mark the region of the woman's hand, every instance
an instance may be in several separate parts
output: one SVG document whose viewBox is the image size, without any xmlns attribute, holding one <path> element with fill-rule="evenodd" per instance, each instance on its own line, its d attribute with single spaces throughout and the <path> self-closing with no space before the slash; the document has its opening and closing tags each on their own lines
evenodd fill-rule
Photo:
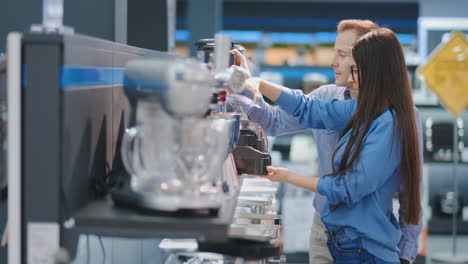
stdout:
<svg viewBox="0 0 468 264">
<path fill-rule="evenodd" d="M 241 67 L 244 71 L 243 71 L 247 78 L 251 78 L 251 73 L 248 66 L 247 60 L 238 50 L 234 49 L 230 51 L 234 56 L 234 65 Z"/>
<path fill-rule="evenodd" d="M 291 173 L 287 168 L 276 167 L 267 166 L 266 168 L 268 172 L 268 175 L 260 175 L 260 176 L 268 179 L 275 182 L 287 182 L 288 178 L 289 177 Z"/>
<path fill-rule="evenodd" d="M 283 168 L 267 166 L 266 168 L 269 175 L 258 175 L 258 176 L 269 179 L 269 180 L 277 182 L 282 182 L 294 185 L 314 192 L 317 192 L 319 177 L 301 176 L 291 172 L 287 168 Z"/>
</svg>

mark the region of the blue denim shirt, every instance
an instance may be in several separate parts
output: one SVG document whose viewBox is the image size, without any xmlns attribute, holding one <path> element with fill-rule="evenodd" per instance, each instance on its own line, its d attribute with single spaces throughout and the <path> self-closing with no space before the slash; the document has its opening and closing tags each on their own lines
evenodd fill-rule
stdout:
<svg viewBox="0 0 468 264">
<path fill-rule="evenodd" d="M 257 104 L 253 104 L 252 100 L 248 98 L 253 95 L 249 92 L 244 92 L 244 96 L 230 94 L 228 97 L 228 104 L 240 107 L 240 111 L 244 112 L 249 118 L 262 126 L 268 135 L 277 136 L 299 131 L 303 130 L 308 128 L 301 125 L 298 120 L 278 107 L 274 107 L 268 104 L 261 98 Z M 318 175 L 325 175 L 332 172 L 331 161 L 333 153 L 337 145 L 339 138 L 339 132 L 325 129 L 312 129 L 317 146 L 318 152 Z M 400 257 L 406 259 L 411 259 L 416 257 L 418 248 L 418 239 L 422 225 L 407 225 L 402 222 L 405 214 L 400 206 L 400 228 L 402 232 L 402 236 L 399 243 Z M 333 85 L 323 85 L 306 96 L 312 98 L 316 98 L 322 100 L 333 100 L 331 99 L 346 100 L 350 98 L 346 88 Z M 321 211 L 327 199 L 318 192 L 314 200 L 314 206 L 317 212 Z M 420 133 L 420 158 L 422 163 L 422 136 Z M 417 114 L 418 132 L 421 133 L 419 117 Z M 400 204 L 403 204 L 403 198 L 399 196 L 400 200 Z"/>
</svg>

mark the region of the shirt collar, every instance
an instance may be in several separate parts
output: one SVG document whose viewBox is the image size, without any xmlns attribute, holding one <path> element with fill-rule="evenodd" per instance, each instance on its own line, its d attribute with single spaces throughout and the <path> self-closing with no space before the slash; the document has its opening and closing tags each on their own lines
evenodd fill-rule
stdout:
<svg viewBox="0 0 468 264">
<path fill-rule="evenodd" d="M 349 88 L 346 88 L 344 92 L 344 98 L 345 100 L 349 100 L 352 99 L 350 93 Z"/>
</svg>

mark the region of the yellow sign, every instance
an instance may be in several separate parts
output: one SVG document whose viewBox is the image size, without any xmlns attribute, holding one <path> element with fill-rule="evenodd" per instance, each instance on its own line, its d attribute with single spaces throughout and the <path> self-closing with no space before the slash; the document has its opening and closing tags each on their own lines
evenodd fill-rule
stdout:
<svg viewBox="0 0 468 264">
<path fill-rule="evenodd" d="M 418 68 L 418 73 L 422 75 L 428 87 L 434 91 L 442 103 L 450 112 L 456 116 L 460 115 L 468 105 L 468 43 L 463 32 L 455 31 L 448 42 L 440 44 L 431 54 L 427 62 Z"/>
</svg>

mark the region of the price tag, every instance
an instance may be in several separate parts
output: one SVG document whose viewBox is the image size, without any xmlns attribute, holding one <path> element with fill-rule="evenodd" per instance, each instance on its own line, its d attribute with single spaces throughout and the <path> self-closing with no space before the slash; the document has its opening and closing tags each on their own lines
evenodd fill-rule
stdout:
<svg viewBox="0 0 468 264">
<path fill-rule="evenodd" d="M 42 223 L 35 222 L 31 223 L 28 223 L 27 235 L 28 239 L 28 264 L 55 264 L 54 256 L 59 248 L 59 228 L 58 224 L 54 223 Z"/>
</svg>

